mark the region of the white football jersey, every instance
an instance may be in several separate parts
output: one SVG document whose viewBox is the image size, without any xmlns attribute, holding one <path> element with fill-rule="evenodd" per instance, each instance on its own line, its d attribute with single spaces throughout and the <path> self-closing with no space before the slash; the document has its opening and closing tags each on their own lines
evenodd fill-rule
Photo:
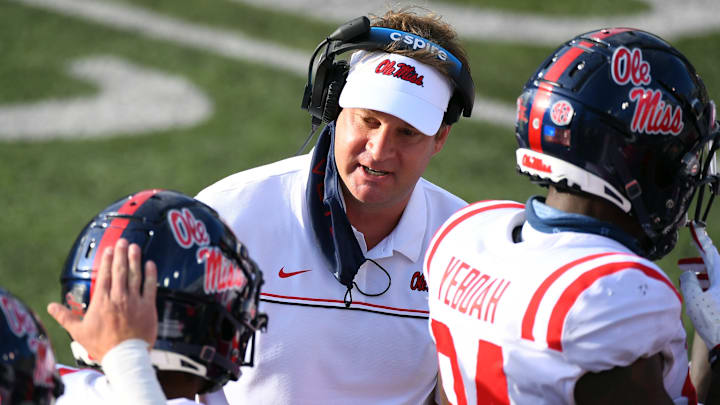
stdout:
<svg viewBox="0 0 720 405">
<path fill-rule="evenodd" d="M 525 222 L 525 205 L 510 201 L 486 201 L 473 204 L 454 214 L 436 233 L 426 254 L 424 269 L 429 291 L 430 329 L 436 343 L 443 388 L 453 404 L 574 404 L 574 386 L 582 374 L 631 365 L 639 358 L 661 353 L 664 361 L 663 373 L 666 392 L 678 403 L 696 403 L 695 389 L 689 381 L 685 333 L 681 321 L 681 297 L 669 279 L 654 263 L 636 255 L 616 240 L 593 234 L 573 232 L 542 233 Z"/>
</svg>

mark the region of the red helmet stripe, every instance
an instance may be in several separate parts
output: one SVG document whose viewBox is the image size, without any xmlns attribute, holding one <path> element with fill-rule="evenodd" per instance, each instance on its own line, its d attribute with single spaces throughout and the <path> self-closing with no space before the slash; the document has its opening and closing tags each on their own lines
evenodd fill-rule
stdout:
<svg viewBox="0 0 720 405">
<path fill-rule="evenodd" d="M 550 99 L 552 91 L 552 86 L 542 82 L 539 86 L 532 104 L 528 125 L 528 131 L 529 145 L 531 149 L 542 153 L 542 127 L 544 114 L 549 106 Z M 548 67 L 543 77 L 544 80 L 552 82 L 556 81 L 565 71 L 586 49 L 577 46 L 573 46 Z M 595 44 L 587 41 L 581 41 L 578 45 L 589 48 Z"/>
<path fill-rule="evenodd" d="M 114 247 L 116 243 L 120 238 L 126 227 L 129 222 L 127 218 L 114 218 L 104 233 L 102 238 L 99 243 L 94 256 L 91 275 L 90 300 L 94 292 L 96 275 L 101 263 L 102 253 L 107 247 Z M 118 214 L 127 215 L 132 215 L 152 196 L 161 190 L 156 189 L 140 191 L 132 196 L 118 209 Z"/>
<path fill-rule="evenodd" d="M 541 83 L 532 104 L 528 125 L 528 139 L 530 148 L 535 151 L 542 153 L 542 132 L 543 118 L 549 105 L 553 87 L 545 83 Z M 596 46 L 594 42 L 582 40 L 567 51 L 548 67 L 543 77 L 544 80 L 552 82 L 556 81 L 577 58 L 587 49 Z M 601 30 L 588 35 L 595 40 L 603 40 L 611 36 L 624 32 L 633 30 L 629 28 L 612 28 L 614 29 Z"/>
</svg>

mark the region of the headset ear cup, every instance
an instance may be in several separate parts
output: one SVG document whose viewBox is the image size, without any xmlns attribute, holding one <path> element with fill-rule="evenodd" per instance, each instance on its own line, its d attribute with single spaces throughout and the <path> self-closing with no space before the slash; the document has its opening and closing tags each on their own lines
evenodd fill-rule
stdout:
<svg viewBox="0 0 720 405">
<path fill-rule="evenodd" d="M 331 122 L 337 118 L 341 109 L 339 105 L 339 100 L 340 94 L 342 90 L 342 85 L 337 82 L 331 82 L 328 87 L 325 105 L 323 112 L 322 120 L 325 124 Z"/>
<path fill-rule="evenodd" d="M 448 104 L 447 109 L 444 115 L 443 120 L 445 124 L 451 125 L 458 121 L 463 108 L 462 100 L 456 92 L 451 98 Z"/>
<path fill-rule="evenodd" d="M 334 63 L 330 73 L 330 78 L 329 83 L 325 92 L 325 99 L 322 117 L 322 121 L 326 123 L 334 121 L 338 116 L 341 109 L 339 105 L 339 98 L 346 81 L 349 69 L 349 64 L 345 61 L 338 61 Z"/>
</svg>

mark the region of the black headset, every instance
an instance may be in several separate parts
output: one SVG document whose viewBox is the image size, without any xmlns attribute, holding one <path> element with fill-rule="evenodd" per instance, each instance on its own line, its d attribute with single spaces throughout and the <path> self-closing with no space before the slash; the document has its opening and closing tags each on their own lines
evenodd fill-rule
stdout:
<svg viewBox="0 0 720 405">
<path fill-rule="evenodd" d="M 317 46 L 311 57 L 308 69 L 308 79 L 304 92 L 301 107 L 310 111 L 312 127 L 310 138 L 315 129 L 322 123 L 328 123 L 336 119 L 340 111 L 339 98 L 348 74 L 349 66 L 345 60 L 334 62 L 336 55 L 352 50 L 361 49 L 370 51 L 383 49 L 393 44 L 400 49 L 413 50 L 427 48 L 441 60 L 449 62 L 451 79 L 454 90 L 443 119 L 445 124 L 454 124 L 461 114 L 468 118 L 471 114 L 475 96 L 473 80 L 466 66 L 456 57 L 440 46 L 415 34 L 383 27 L 371 27 L 369 18 L 363 16 L 354 19 L 342 25 Z M 313 84 L 312 73 L 315 57 L 324 46 L 325 51 L 318 65 Z"/>
</svg>

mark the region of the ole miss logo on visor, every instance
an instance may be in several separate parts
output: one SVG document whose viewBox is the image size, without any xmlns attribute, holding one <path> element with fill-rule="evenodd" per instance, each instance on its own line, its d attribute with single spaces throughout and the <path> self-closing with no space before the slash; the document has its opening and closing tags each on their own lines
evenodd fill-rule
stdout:
<svg viewBox="0 0 720 405">
<path fill-rule="evenodd" d="M 417 73 L 414 66 L 403 63 L 397 63 L 388 59 L 386 59 L 379 63 L 375 70 L 375 73 L 381 74 L 398 78 L 409 82 L 419 86 L 423 86 L 423 80 L 424 76 Z"/>
</svg>

